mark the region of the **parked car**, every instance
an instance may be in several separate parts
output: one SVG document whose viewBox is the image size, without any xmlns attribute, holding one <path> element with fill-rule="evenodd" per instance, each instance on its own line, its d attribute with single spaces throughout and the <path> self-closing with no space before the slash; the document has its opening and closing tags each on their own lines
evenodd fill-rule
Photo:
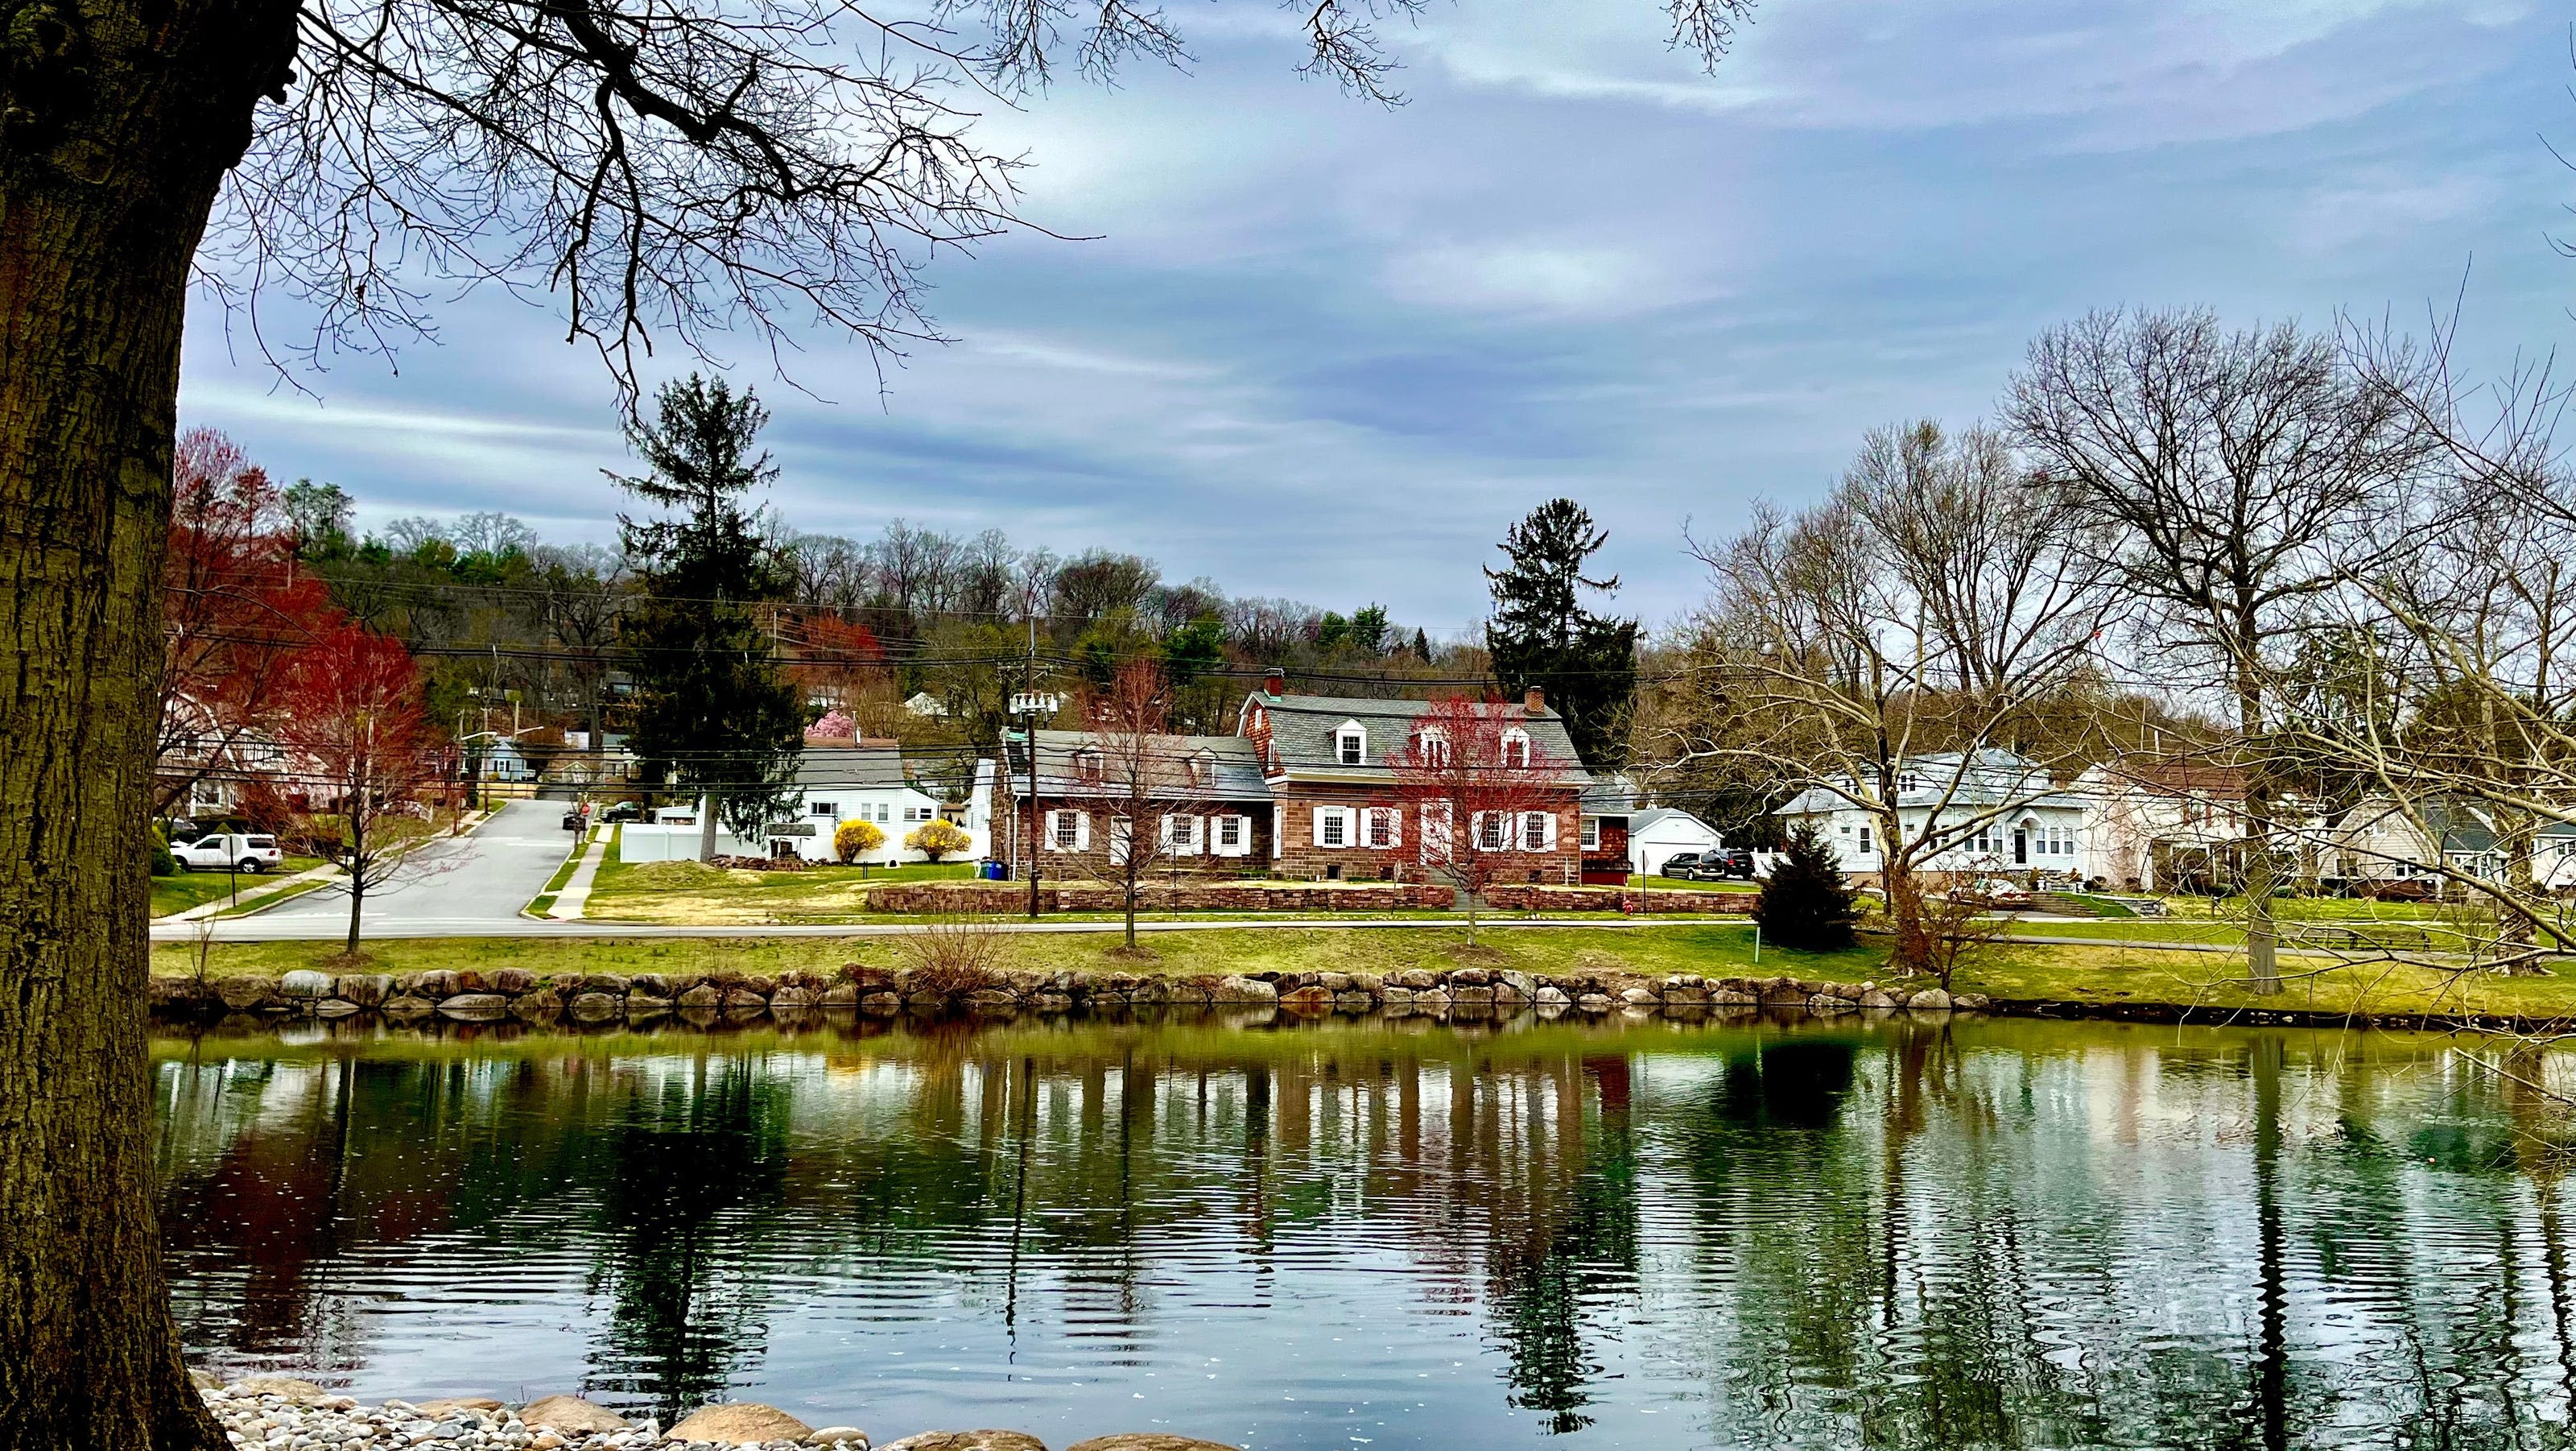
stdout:
<svg viewBox="0 0 2576 1451">
<path fill-rule="evenodd" d="M 1987 878 L 1953 887 L 1948 894 L 1951 900 L 1995 910 L 2016 910 L 2030 907 L 2033 903 L 2033 893 L 2011 879 Z"/>
<path fill-rule="evenodd" d="M 621 823 L 639 821 L 642 815 L 642 808 L 638 803 L 631 801 L 620 801 L 608 806 L 599 818 L 606 823 Z"/>
<path fill-rule="evenodd" d="M 1720 868 L 1713 879 L 1733 878 L 1750 881 L 1755 876 L 1755 860 L 1753 852 L 1748 849 L 1725 849 L 1701 854 L 1703 867 L 1714 865 Z"/>
<path fill-rule="evenodd" d="M 261 873 L 281 863 L 283 854 L 274 836 L 231 833 L 211 833 L 187 842 L 174 844 L 171 849 L 174 859 L 184 868 L 215 871 L 236 870 L 247 873 Z"/>
<path fill-rule="evenodd" d="M 1684 852 L 1665 859 L 1658 874 L 1675 880 L 1700 880 L 1704 857 L 1718 855 L 1714 853 Z"/>
</svg>

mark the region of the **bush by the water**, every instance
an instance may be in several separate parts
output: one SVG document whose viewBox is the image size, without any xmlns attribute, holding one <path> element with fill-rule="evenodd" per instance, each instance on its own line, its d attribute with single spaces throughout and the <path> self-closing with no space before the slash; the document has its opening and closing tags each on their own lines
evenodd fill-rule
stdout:
<svg viewBox="0 0 2576 1451">
<path fill-rule="evenodd" d="M 1858 914 L 1855 892 L 1846 884 L 1829 843 L 1813 824 L 1801 824 L 1790 833 L 1784 856 L 1762 886 L 1751 912 L 1767 943 L 1803 950 L 1829 951 L 1852 947 Z"/>
</svg>

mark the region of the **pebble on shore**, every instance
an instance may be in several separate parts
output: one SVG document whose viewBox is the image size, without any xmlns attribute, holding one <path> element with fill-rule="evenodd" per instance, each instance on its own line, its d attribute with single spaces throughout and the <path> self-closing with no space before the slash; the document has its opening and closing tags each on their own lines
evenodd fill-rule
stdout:
<svg viewBox="0 0 2576 1451">
<path fill-rule="evenodd" d="M 729 1403 L 701 1408 L 664 1433 L 652 1419 L 632 1423 L 616 1412 L 573 1395 L 552 1395 L 516 1408 L 486 1397 L 442 1397 L 414 1403 L 392 1398 L 372 1407 L 303 1379 L 259 1375 L 218 1387 L 197 1376 L 201 1394 L 237 1451 L 652 1451 L 871 1451 L 867 1432 L 844 1424 L 812 1430 L 786 1412 L 759 1403 Z M 924 1432 L 886 1445 L 881 1451 L 1047 1451 L 1042 1442 L 1026 1433 L 988 1430 L 971 1432 Z M 1104 1437 L 1080 1443 L 1091 1451 L 1235 1451 L 1219 1443 L 1149 1433 Z"/>
</svg>

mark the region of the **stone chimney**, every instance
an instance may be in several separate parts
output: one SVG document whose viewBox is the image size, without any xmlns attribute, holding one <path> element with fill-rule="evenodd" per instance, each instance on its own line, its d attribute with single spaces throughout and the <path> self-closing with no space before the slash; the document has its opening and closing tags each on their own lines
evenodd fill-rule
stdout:
<svg viewBox="0 0 2576 1451">
<path fill-rule="evenodd" d="M 1534 716 L 1543 714 L 1547 711 L 1544 690 L 1536 685 L 1529 685 L 1525 692 L 1525 709 L 1527 714 Z"/>
<path fill-rule="evenodd" d="M 1281 667 L 1273 666 L 1267 669 L 1264 680 L 1264 693 L 1274 699 L 1284 696 L 1285 680 L 1284 671 Z"/>
</svg>

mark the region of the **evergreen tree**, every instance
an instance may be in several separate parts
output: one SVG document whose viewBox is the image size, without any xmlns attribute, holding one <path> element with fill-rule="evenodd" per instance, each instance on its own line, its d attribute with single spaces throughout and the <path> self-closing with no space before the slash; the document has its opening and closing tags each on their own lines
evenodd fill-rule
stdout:
<svg viewBox="0 0 2576 1451">
<path fill-rule="evenodd" d="M 1486 633 L 1494 676 L 1507 697 L 1538 685 L 1562 716 L 1577 749 L 1588 765 L 1616 765 L 1624 755 L 1619 725 L 1636 692 L 1636 621 L 1597 616 L 1583 607 L 1580 590 L 1615 593 L 1620 580 L 1586 578 L 1583 564 L 1607 539 L 1580 505 L 1562 497 L 1542 505 L 1512 527 L 1500 547 L 1510 560 L 1503 571 L 1485 570 L 1495 608 Z"/>
<path fill-rule="evenodd" d="M 1413 642 L 1413 652 L 1419 660 L 1429 664 L 1433 659 L 1433 652 L 1425 630 L 1418 627 Z"/>
<path fill-rule="evenodd" d="M 1811 823 L 1801 823 L 1790 831 L 1784 857 L 1763 884 L 1751 913 L 1767 942 L 1790 948 L 1815 951 L 1839 950 L 1852 946 L 1859 912 L 1854 891 L 1846 885 L 1834 853 L 1822 833 Z"/>
<path fill-rule="evenodd" d="M 694 375 L 661 388 L 654 422 L 629 425 L 629 442 L 650 469 L 644 477 L 613 477 L 621 487 L 670 515 L 645 521 L 619 516 L 628 555 L 641 562 L 642 599 L 620 628 L 638 698 L 631 746 L 648 778 L 705 793 L 716 806 L 703 821 L 702 854 L 712 853 L 718 817 L 739 836 L 756 835 L 790 794 L 805 718 L 796 689 L 778 666 L 758 603 L 780 597 L 790 578 L 747 496 L 777 476 L 755 439 L 769 417 L 754 395 Z"/>
</svg>

